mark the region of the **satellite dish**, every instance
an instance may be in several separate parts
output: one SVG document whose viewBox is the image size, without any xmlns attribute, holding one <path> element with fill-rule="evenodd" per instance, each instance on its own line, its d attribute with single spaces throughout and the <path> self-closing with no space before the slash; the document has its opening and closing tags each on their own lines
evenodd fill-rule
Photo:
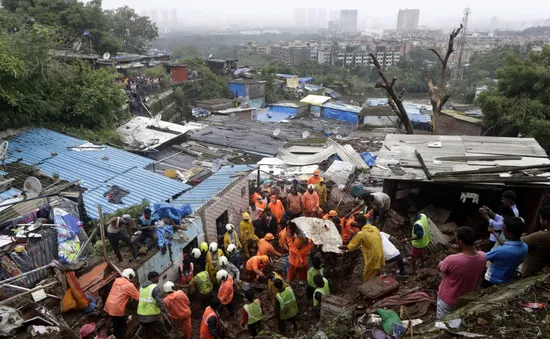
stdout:
<svg viewBox="0 0 550 339">
<path fill-rule="evenodd" d="M 0 160 L 4 160 L 6 158 L 8 147 L 8 142 L 6 141 L 4 141 L 0 143 Z"/>
<path fill-rule="evenodd" d="M 234 119 L 235 117 L 235 113 L 231 113 L 230 116 L 230 118 Z"/>
<path fill-rule="evenodd" d="M 213 55 L 214 54 L 211 54 L 207 57 L 210 59 Z"/>
<path fill-rule="evenodd" d="M 35 177 L 28 177 L 25 181 L 23 187 L 23 189 L 26 193 L 27 197 L 31 198 L 39 196 L 39 195 L 42 190 L 42 186 L 39 180 Z"/>
<path fill-rule="evenodd" d="M 219 159 L 214 159 L 212 162 L 212 172 L 214 173 L 218 171 L 221 167 L 221 160 Z"/>
<path fill-rule="evenodd" d="M 111 56 L 110 53 L 106 52 L 107 53 L 104 53 L 102 58 L 104 59 L 102 60 L 106 60 L 110 59 Z"/>
<path fill-rule="evenodd" d="M 308 131 L 304 131 L 302 134 L 302 138 L 305 139 L 309 137 L 310 136 L 310 132 Z"/>
<path fill-rule="evenodd" d="M 273 136 L 277 137 L 280 133 L 280 129 L 275 129 L 273 132 Z"/>
</svg>

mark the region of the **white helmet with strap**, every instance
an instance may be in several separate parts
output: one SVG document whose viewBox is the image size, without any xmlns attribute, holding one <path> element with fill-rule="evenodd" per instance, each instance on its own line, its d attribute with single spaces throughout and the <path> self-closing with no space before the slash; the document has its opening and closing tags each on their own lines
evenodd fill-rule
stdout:
<svg viewBox="0 0 550 339">
<path fill-rule="evenodd" d="M 134 279 L 136 275 L 134 270 L 130 268 L 127 268 L 123 270 L 121 274 L 122 276 L 123 277 L 129 279 L 127 280 L 132 280 Z"/>
<path fill-rule="evenodd" d="M 216 278 L 219 283 L 222 279 L 227 279 L 228 275 L 228 272 L 224 270 L 219 270 L 216 275 Z"/>
<path fill-rule="evenodd" d="M 163 289 L 165 293 L 172 292 L 174 291 L 174 288 L 175 284 L 173 282 L 169 281 L 168 281 L 163 285 Z"/>
<path fill-rule="evenodd" d="M 211 242 L 209 248 L 211 252 L 213 252 L 217 251 L 218 247 L 218 244 L 215 242 Z"/>
</svg>

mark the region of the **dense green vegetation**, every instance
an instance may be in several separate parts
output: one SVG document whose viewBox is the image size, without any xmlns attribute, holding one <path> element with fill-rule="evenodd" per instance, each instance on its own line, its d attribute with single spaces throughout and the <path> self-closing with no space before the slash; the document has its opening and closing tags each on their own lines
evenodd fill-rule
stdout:
<svg viewBox="0 0 550 339">
<path fill-rule="evenodd" d="M 550 151 L 550 46 L 544 46 L 542 53 L 530 53 L 527 58 L 523 59 L 513 55 L 508 56 L 504 68 L 496 71 L 497 85 L 480 95 L 477 102 L 483 110 L 485 126 L 489 128 L 486 135 L 513 136 L 524 135 L 536 138 L 543 148 Z"/>
<path fill-rule="evenodd" d="M 72 46 L 74 41 L 82 41 L 83 45 L 95 52 L 109 51 L 114 52 L 122 48 L 130 48 L 130 52 L 142 52 L 157 33 L 156 27 L 145 18 L 137 16 L 133 10 L 127 7 L 111 11 L 102 11 L 100 1 L 94 0 L 85 4 L 74 0 L 49 0 L 23 1 L 1 0 L 5 9 L 0 9 L 0 112 L 0 127 L 5 128 L 16 128 L 32 125 L 48 126 L 67 133 L 85 135 L 93 141 L 118 142 L 112 131 L 122 120 L 128 117 L 128 113 L 121 110 L 126 99 L 124 88 L 115 81 L 119 75 L 114 67 L 96 69 L 87 61 L 62 62 L 54 57 L 52 52 L 59 47 Z"/>
</svg>

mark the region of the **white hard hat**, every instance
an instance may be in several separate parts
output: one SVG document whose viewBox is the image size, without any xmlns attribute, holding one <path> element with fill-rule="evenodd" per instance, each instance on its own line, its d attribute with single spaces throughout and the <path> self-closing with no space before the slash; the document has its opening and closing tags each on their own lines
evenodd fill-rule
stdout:
<svg viewBox="0 0 550 339">
<path fill-rule="evenodd" d="M 173 282 L 169 281 L 168 281 L 163 285 L 163 289 L 165 293 L 172 292 L 174 291 L 174 286 L 175 286 Z"/>
<path fill-rule="evenodd" d="M 135 276 L 136 275 L 134 270 L 130 268 L 127 268 L 122 271 L 121 275 L 129 280 L 133 280 Z"/>
<path fill-rule="evenodd" d="M 226 224 L 226 230 L 229 231 L 233 230 L 234 228 L 235 227 L 231 224 L 230 223 Z"/>
<path fill-rule="evenodd" d="M 228 261 L 227 257 L 223 256 L 222 256 L 219 258 L 219 262 L 220 266 L 225 267 L 227 264 L 228 266 Z"/>
<path fill-rule="evenodd" d="M 195 248 L 191 251 L 191 255 L 196 259 L 200 258 L 201 254 L 201 253 L 200 249 L 196 248 Z"/>
<path fill-rule="evenodd" d="M 236 250 L 236 246 L 234 244 L 230 244 L 229 246 L 228 244 L 227 251 L 228 253 L 232 253 Z"/>
<path fill-rule="evenodd" d="M 222 279 L 226 279 L 228 276 L 228 272 L 224 270 L 219 270 L 216 275 L 216 278 L 219 283 Z"/>
<path fill-rule="evenodd" d="M 216 242 L 212 242 L 209 247 L 210 251 L 214 252 L 217 251 L 218 247 L 218 244 Z"/>
</svg>

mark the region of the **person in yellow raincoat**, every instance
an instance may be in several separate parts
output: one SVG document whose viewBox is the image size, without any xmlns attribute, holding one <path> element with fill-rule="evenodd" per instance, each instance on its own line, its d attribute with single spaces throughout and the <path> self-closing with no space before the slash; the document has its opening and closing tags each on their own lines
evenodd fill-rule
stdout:
<svg viewBox="0 0 550 339">
<path fill-rule="evenodd" d="M 208 271 L 212 284 L 216 285 L 217 281 L 216 274 L 220 268 L 219 260 L 224 254 L 222 250 L 218 248 L 217 243 L 213 242 L 209 245 L 209 250 L 206 255 L 206 270 Z"/>
<path fill-rule="evenodd" d="M 231 244 L 235 245 L 237 249 L 241 249 L 242 247 L 241 243 L 238 236 L 234 230 L 234 226 L 233 225 L 228 223 L 226 226 L 226 231 L 227 231 L 224 235 L 224 248 L 227 249 L 230 244 Z"/>
<path fill-rule="evenodd" d="M 257 242 L 259 239 L 255 234 L 252 222 L 249 213 L 245 212 L 242 215 L 242 219 L 240 223 L 240 229 L 241 241 L 243 248 L 244 257 L 248 258 L 250 257 L 249 252 L 249 241 Z"/>
<path fill-rule="evenodd" d="M 366 219 L 364 215 L 357 216 L 355 221 L 361 229 L 361 231 L 355 235 L 346 248 L 351 251 L 354 251 L 361 248 L 363 254 L 364 264 L 363 280 L 367 281 L 377 276 L 380 268 L 385 265 L 385 260 L 382 246 L 382 242 L 380 232 L 375 226 L 369 225 L 366 224 Z"/>
</svg>

